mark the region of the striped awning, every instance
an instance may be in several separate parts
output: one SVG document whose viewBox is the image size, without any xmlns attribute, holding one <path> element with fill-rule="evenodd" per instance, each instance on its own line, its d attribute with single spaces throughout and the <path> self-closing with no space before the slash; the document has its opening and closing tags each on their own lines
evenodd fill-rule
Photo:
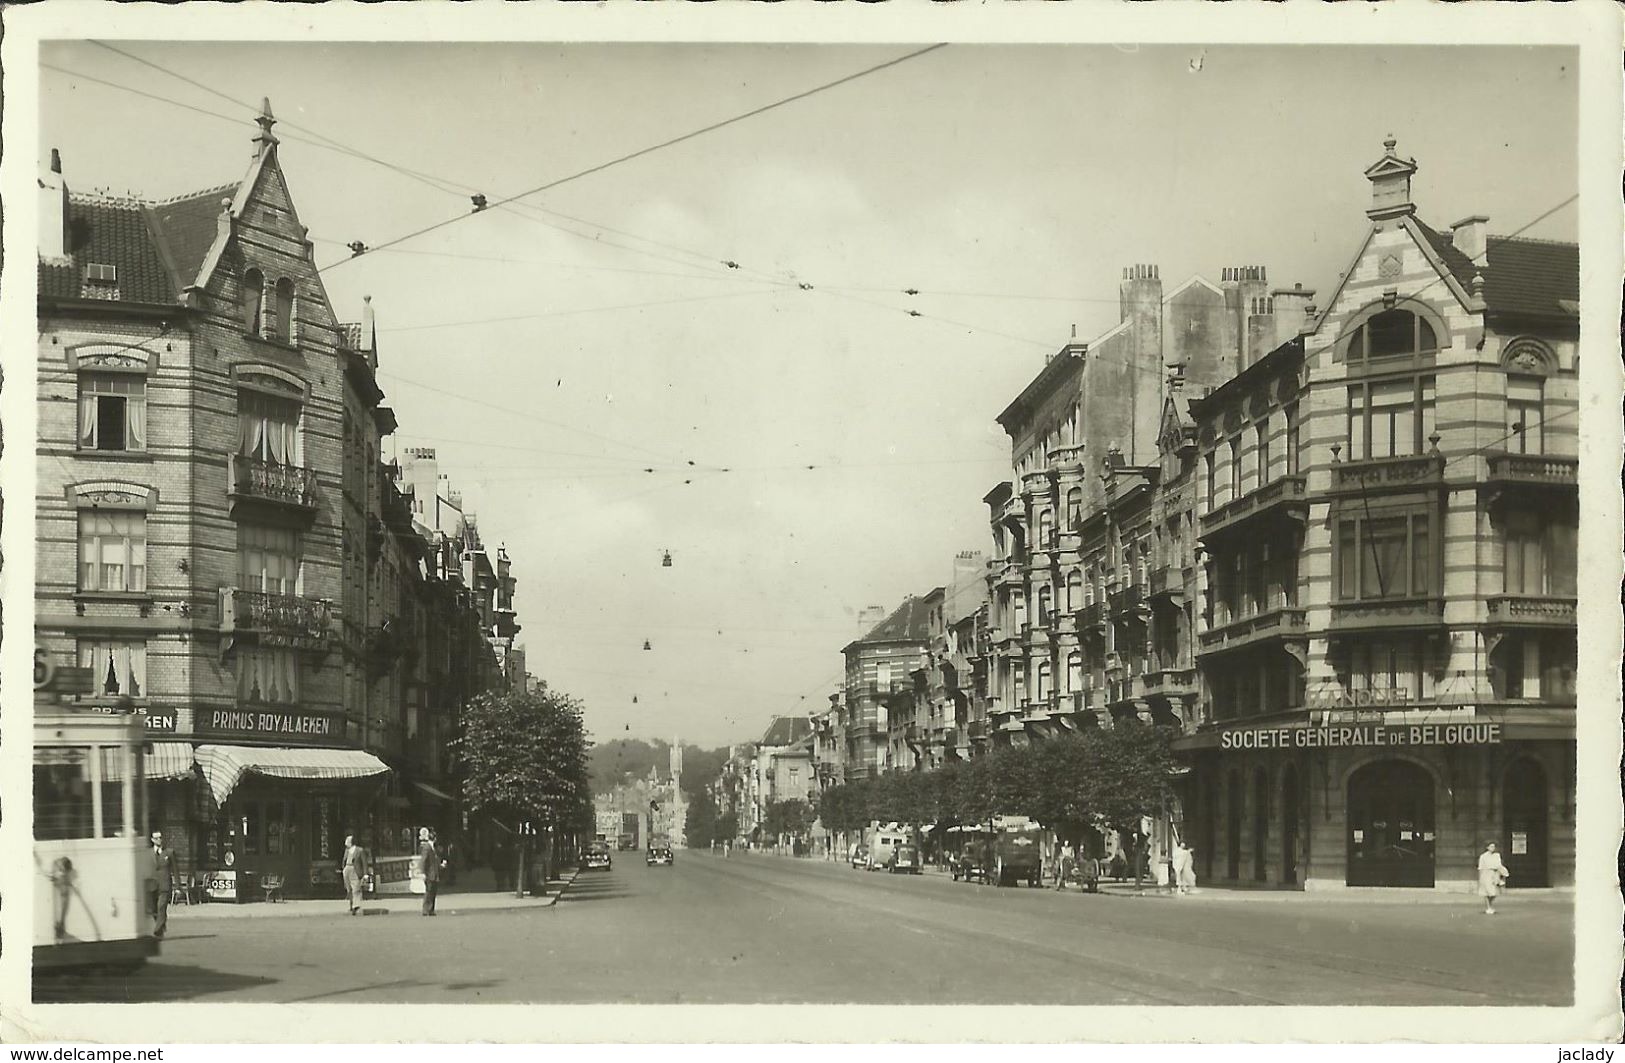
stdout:
<svg viewBox="0 0 1625 1063">
<path fill-rule="evenodd" d="M 185 742 L 154 742 L 144 758 L 144 769 L 147 780 L 163 780 L 191 778 L 196 760 L 193 745 Z"/>
<path fill-rule="evenodd" d="M 360 750 L 336 749 L 204 745 L 197 748 L 196 755 L 217 804 L 224 804 L 245 773 L 250 772 L 276 778 L 337 780 L 361 778 L 388 772 L 389 766 L 371 754 Z"/>
<path fill-rule="evenodd" d="M 195 762 L 193 747 L 187 742 L 155 742 L 150 745 L 143 757 L 143 774 L 148 781 L 158 781 L 187 778 L 191 776 Z M 121 752 L 118 756 L 104 758 L 101 769 L 103 779 L 109 781 L 121 781 L 125 776 L 125 759 Z"/>
</svg>

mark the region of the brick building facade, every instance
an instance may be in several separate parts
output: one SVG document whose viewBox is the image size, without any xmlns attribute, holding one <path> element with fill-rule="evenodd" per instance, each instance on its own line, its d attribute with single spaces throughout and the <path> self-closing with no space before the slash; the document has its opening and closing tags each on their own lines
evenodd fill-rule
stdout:
<svg viewBox="0 0 1625 1063">
<path fill-rule="evenodd" d="M 395 426 L 376 382 L 377 354 L 369 326 L 343 326 L 333 314 L 280 166 L 269 104 L 259 119 L 250 168 L 242 181 L 160 203 L 71 194 L 55 155 L 41 185 L 36 620 L 39 642 L 54 662 L 89 669 L 93 690 L 75 698 L 88 711 L 139 711 L 153 734 L 151 825 L 165 831 L 187 874 L 229 870 L 243 896 L 279 880 L 290 895 L 333 885 L 343 833 L 355 829 L 381 856 L 403 845 L 409 822 L 457 828 L 455 808 L 432 811 L 403 797 L 412 782 L 446 792 L 450 768 L 440 754 L 458 703 L 499 673 L 484 664 L 497 621 L 429 584 L 430 544 L 414 530 L 379 445 Z M 438 658 L 467 672 L 471 680 L 432 698 L 425 660 Z M 441 618 L 440 647 L 430 649 L 428 612 Z M 393 655 L 380 654 L 380 633 L 394 630 Z M 466 629 L 479 647 L 452 646 Z"/>
</svg>

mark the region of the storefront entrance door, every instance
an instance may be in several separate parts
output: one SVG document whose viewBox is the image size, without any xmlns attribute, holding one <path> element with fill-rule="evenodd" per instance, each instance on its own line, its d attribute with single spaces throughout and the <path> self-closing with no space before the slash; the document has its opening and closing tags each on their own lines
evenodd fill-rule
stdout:
<svg viewBox="0 0 1625 1063">
<path fill-rule="evenodd" d="M 1232 770 L 1229 777 L 1227 808 L 1227 837 L 1226 868 L 1227 878 L 1233 881 L 1240 877 L 1241 850 L 1241 830 L 1243 819 L 1243 809 L 1244 791 L 1241 773 Z"/>
<path fill-rule="evenodd" d="M 1403 761 L 1380 761 L 1360 769 L 1348 781 L 1348 886 L 1432 887 L 1434 883 L 1434 788 L 1432 779 L 1422 767 Z"/>
<path fill-rule="evenodd" d="M 1547 782 L 1545 773 L 1536 761 L 1525 757 L 1517 759 L 1506 772 L 1502 795 L 1504 818 L 1503 854 L 1509 873 L 1508 886 L 1512 888 L 1544 887 L 1549 885 L 1547 866 Z"/>
</svg>

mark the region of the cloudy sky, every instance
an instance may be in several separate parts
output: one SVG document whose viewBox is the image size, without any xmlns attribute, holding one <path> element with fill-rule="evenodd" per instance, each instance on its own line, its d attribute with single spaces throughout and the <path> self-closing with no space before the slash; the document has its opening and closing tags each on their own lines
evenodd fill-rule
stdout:
<svg viewBox="0 0 1625 1063">
<path fill-rule="evenodd" d="M 272 99 L 285 171 L 339 317 L 353 319 L 371 294 L 381 330 L 381 377 L 406 446 L 434 446 L 492 543 L 513 555 L 531 670 L 585 699 L 596 737 L 679 735 L 705 745 L 756 738 L 773 714 L 813 710 L 835 686 L 858 612 L 944 583 L 956 550 L 987 548 L 983 493 L 1006 476 L 1009 445 L 992 419 L 1072 333 L 1086 340 L 1117 323 L 1116 284 L 1124 265 L 1157 263 L 1167 286 L 1232 265 L 1266 265 L 1272 283 L 1329 290 L 1363 234 L 1367 167 L 1391 133 L 1420 166 L 1413 190 L 1424 219 L 1437 226 L 1482 212 L 1496 234 L 1519 229 L 1576 191 L 1575 56 L 1560 48 L 949 46 L 474 217 L 468 196 L 511 197 L 916 51 L 911 46 L 186 44 L 49 44 L 42 53 L 41 157 L 60 147 L 69 186 L 165 198 L 240 178 L 260 98 Z M 1572 205 L 1527 230 L 1530 236 L 1575 239 Z M 344 243 L 378 245 L 454 217 L 443 227 L 351 261 Z"/>
</svg>

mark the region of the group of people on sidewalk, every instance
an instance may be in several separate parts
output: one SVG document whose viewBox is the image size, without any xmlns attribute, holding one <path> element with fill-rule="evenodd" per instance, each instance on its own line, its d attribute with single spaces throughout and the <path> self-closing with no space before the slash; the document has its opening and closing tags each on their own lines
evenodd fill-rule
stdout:
<svg viewBox="0 0 1625 1063">
<path fill-rule="evenodd" d="M 1055 888 L 1062 891 L 1068 882 L 1076 881 L 1086 889 L 1115 870 L 1117 878 L 1127 878 L 1129 861 L 1116 868 L 1117 860 L 1110 864 L 1089 855 L 1079 856 L 1070 841 L 1063 841 L 1055 858 Z M 1178 896 L 1193 893 L 1196 885 L 1194 850 L 1179 840 L 1152 876 L 1159 889 L 1166 889 Z M 1138 885 L 1147 877 L 1149 858 L 1142 853 L 1132 859 L 1134 879 Z"/>
<path fill-rule="evenodd" d="M 413 859 L 411 873 L 413 880 L 421 880 L 423 887 L 422 915 L 433 916 L 440 882 L 450 863 L 452 846 L 448 843 L 444 850 L 438 849 L 436 834 L 430 827 L 421 827 L 418 833 L 418 850 Z M 350 916 L 362 914 L 366 894 L 373 889 L 373 867 L 371 853 L 357 842 L 352 832 L 345 835 L 342 859 L 342 875 Z"/>
</svg>

